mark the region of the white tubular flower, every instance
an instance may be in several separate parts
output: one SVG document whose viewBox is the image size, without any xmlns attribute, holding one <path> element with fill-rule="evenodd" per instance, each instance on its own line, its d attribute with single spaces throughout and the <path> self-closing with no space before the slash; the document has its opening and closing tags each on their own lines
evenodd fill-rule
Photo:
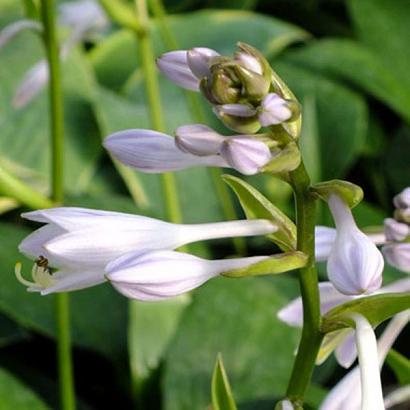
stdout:
<svg viewBox="0 0 410 410">
<path fill-rule="evenodd" d="M 222 144 L 226 138 L 209 127 L 201 124 L 194 124 L 181 126 L 176 130 L 175 144 L 181 151 L 193 154 L 193 155 L 202 156 L 216 155 L 220 153 Z"/>
<path fill-rule="evenodd" d="M 384 410 L 384 402 L 378 363 L 378 358 L 377 341 L 372 327 L 364 316 L 355 313 L 352 316 L 357 328 L 355 332 L 356 338 L 356 344 L 358 352 L 362 396 L 361 407 L 362 410 Z"/>
<path fill-rule="evenodd" d="M 221 155 L 227 162 L 230 166 L 245 175 L 253 175 L 258 173 L 262 167 L 268 163 L 271 159 L 271 154 L 267 145 L 261 141 L 244 136 L 239 136 L 235 137 L 230 137 L 226 138 L 222 145 L 221 151 Z"/>
<path fill-rule="evenodd" d="M 292 117 L 292 111 L 289 107 L 289 103 L 285 99 L 281 98 L 278 94 L 273 93 L 269 93 L 263 99 L 258 111 L 258 119 L 262 126 L 267 127 L 267 126 L 279 124 L 288 120 Z"/>
<path fill-rule="evenodd" d="M 199 91 L 199 85 L 201 78 L 207 75 L 210 71 L 209 64 L 212 58 L 219 55 L 216 51 L 208 48 L 199 48 L 201 47 L 188 50 L 178 50 L 165 53 L 158 58 L 156 62 L 158 67 L 163 74 L 178 85 L 184 88 L 195 91 Z"/>
<path fill-rule="evenodd" d="M 46 224 L 23 240 L 19 247 L 20 252 L 36 260 L 40 256 L 47 261 L 43 270 L 44 265 L 37 265 L 33 271 L 33 282 L 28 290 L 39 291 L 43 294 L 62 291 L 76 290 L 104 282 L 104 266 L 112 260 L 132 250 L 147 251 L 152 250 L 173 249 L 188 243 L 201 240 L 240 236 L 262 235 L 276 231 L 277 227 L 269 221 L 263 220 L 235 221 L 193 225 L 178 225 L 142 216 L 80 208 L 55 208 L 22 214 L 24 218 Z M 58 271 L 50 275 L 48 264 Z"/>
<path fill-rule="evenodd" d="M 370 402 L 362 400 L 361 377 L 361 369 L 357 366 L 347 374 L 329 393 L 324 401 L 318 410 L 373 410 L 373 407 L 362 407 Z M 406 310 L 396 315 L 390 322 L 384 331 L 377 344 L 378 356 L 377 360 L 378 368 L 374 370 L 377 375 L 383 364 L 388 352 L 396 339 L 408 322 L 410 318 L 410 310 Z M 377 403 L 375 409 L 384 407 L 376 407 L 381 403 Z M 376 392 L 376 396 L 381 394 Z"/>
<path fill-rule="evenodd" d="M 345 294 L 350 295 L 373 292 L 381 286 L 384 261 L 381 253 L 369 238 L 359 230 L 354 220 L 350 209 L 346 203 L 339 197 L 332 194 L 329 198 L 328 203 L 334 219 L 337 231 L 335 242 L 333 243 L 327 264 L 327 270 L 329 279 L 339 291 Z"/>
<path fill-rule="evenodd" d="M 26 19 L 22 19 L 24 20 L 19 20 L 10 24 L 3 28 L 0 32 L 0 49 L 5 46 L 8 42 L 21 32 L 25 30 L 33 30 L 38 32 L 42 32 L 42 27 L 40 23 L 34 20 Z"/>
<path fill-rule="evenodd" d="M 410 208 L 410 187 L 406 187 L 401 193 L 397 195 L 393 198 L 393 202 L 396 208 L 401 209 L 405 209 Z"/>
<path fill-rule="evenodd" d="M 333 332 L 326 335 L 317 358 L 317 364 L 323 363 L 334 350 L 335 356 L 339 364 L 345 368 L 349 368 L 353 363 L 358 355 L 354 341 L 354 331 L 350 329 L 345 329 L 339 332 Z M 334 307 L 347 302 L 365 296 L 363 295 L 351 296 L 340 293 L 330 282 L 321 282 L 319 285 L 321 315 L 325 314 Z M 292 301 L 278 312 L 278 318 L 289 325 L 297 327 L 302 327 L 303 323 L 303 308 L 301 296 Z M 375 294 L 410 292 L 410 279 L 406 279 L 396 281 L 378 290 Z"/>
<path fill-rule="evenodd" d="M 410 243 L 405 242 L 403 243 L 390 243 L 383 246 L 382 251 L 384 256 L 389 264 L 406 273 L 410 273 Z"/>
<path fill-rule="evenodd" d="M 135 252 L 125 255 L 108 264 L 106 268 L 106 277 L 119 292 L 130 298 L 145 301 L 155 301 L 174 297 L 198 287 L 208 280 L 226 271 L 245 267 L 268 258 L 267 256 L 220 260 L 207 260 L 188 254 L 170 251 L 154 251 L 145 253 Z"/>
</svg>

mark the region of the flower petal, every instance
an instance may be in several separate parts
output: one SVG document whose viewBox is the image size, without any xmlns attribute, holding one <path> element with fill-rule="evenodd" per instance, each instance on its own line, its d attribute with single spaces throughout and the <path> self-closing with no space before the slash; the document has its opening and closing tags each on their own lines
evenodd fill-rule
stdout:
<svg viewBox="0 0 410 410">
<path fill-rule="evenodd" d="M 102 145 L 121 162 L 127 165 L 148 173 L 158 173 L 172 171 L 176 171 L 197 166 L 206 166 L 229 167 L 225 160 L 218 155 L 207 156 L 203 157 L 196 156 L 183 152 L 176 147 L 174 139 L 170 136 L 154 131 L 138 129 L 132 129 L 115 133 L 107 137 Z"/>
</svg>

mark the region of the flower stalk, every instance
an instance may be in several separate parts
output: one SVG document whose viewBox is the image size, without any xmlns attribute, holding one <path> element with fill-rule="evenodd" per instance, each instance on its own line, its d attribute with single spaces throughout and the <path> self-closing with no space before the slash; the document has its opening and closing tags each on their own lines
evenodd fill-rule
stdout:
<svg viewBox="0 0 410 410">
<path fill-rule="evenodd" d="M 290 181 L 294 191 L 296 210 L 297 232 L 297 250 L 304 252 L 309 258 L 309 262 L 305 267 L 300 269 L 298 275 L 301 294 L 303 305 L 303 326 L 301 339 L 289 382 L 287 392 L 287 396 L 291 401 L 297 405 L 301 405 L 306 390 L 309 385 L 316 359 L 323 336 L 320 331 L 320 306 L 318 282 L 318 277 L 315 265 L 314 229 L 315 223 L 315 200 L 309 191 L 310 179 L 302 162 L 294 171 L 290 172 Z"/>
<path fill-rule="evenodd" d="M 49 97 L 51 136 L 51 156 L 52 160 L 51 173 L 51 196 L 53 201 L 57 203 L 62 203 L 64 198 L 63 171 L 63 148 L 64 138 L 63 107 L 58 43 L 56 30 L 55 5 L 53 0 L 41 0 L 41 16 L 44 28 L 44 40 L 50 76 L 49 93 Z M 56 296 L 56 312 L 58 347 L 58 362 L 61 408 L 64 410 L 71 410 L 75 409 L 75 399 L 73 375 L 71 350 L 69 303 L 68 295 L 64 293 Z"/>
</svg>

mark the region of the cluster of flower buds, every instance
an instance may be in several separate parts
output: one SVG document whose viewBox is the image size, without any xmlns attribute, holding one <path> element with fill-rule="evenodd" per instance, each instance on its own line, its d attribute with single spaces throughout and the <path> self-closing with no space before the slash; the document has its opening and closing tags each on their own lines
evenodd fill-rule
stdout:
<svg viewBox="0 0 410 410">
<path fill-rule="evenodd" d="M 232 57 L 222 56 L 214 50 L 207 48 L 195 48 L 188 50 L 179 50 L 166 53 L 157 60 L 158 67 L 166 76 L 182 87 L 196 91 L 200 91 L 213 106 L 215 114 L 220 118 L 227 127 L 239 133 L 252 134 L 257 132 L 262 127 L 294 122 L 300 118 L 300 108 L 298 102 L 274 72 L 265 58 L 258 50 L 244 43 L 238 43 L 239 50 Z"/>
<path fill-rule="evenodd" d="M 387 261 L 393 266 L 405 272 L 410 273 L 410 187 L 408 187 L 399 194 L 394 197 L 393 202 L 395 206 L 394 218 L 387 218 L 384 222 L 384 230 L 387 243 L 383 246 L 382 251 Z"/>
</svg>

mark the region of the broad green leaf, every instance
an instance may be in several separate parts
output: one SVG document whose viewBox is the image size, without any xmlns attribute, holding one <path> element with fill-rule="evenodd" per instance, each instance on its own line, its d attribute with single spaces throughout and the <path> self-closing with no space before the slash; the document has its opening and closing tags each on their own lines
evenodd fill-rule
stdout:
<svg viewBox="0 0 410 410">
<path fill-rule="evenodd" d="M 335 82 L 295 65 L 284 62 L 280 58 L 278 62 L 274 61 L 273 66 L 293 91 L 299 100 L 303 102 L 306 97 L 314 98 L 316 107 L 317 128 L 320 141 L 320 147 L 322 178 L 327 179 L 342 178 L 355 163 L 362 151 L 366 141 L 368 116 L 366 103 L 361 95 Z"/>
<path fill-rule="evenodd" d="M 0 368 L 0 406 L 2 410 L 46 410 L 50 408 L 27 386 L 6 370 Z"/>
<path fill-rule="evenodd" d="M 46 90 L 41 91 L 30 104 L 22 109 L 15 109 L 11 103 L 16 90 L 28 69 L 44 57 L 39 38 L 31 33 L 22 33 L 1 50 L 1 59 L 2 63 L 0 67 L 1 88 L 0 99 L 0 126 L 2 133 L 0 140 L 0 158 L 5 158 L 17 167 L 25 168 L 35 174 L 37 183 L 47 187 L 49 178 L 50 166 L 49 112 Z M 88 76 L 81 55 L 77 50 L 72 50 L 68 59 L 62 66 L 64 105 L 64 126 L 65 136 L 64 157 L 65 161 L 64 166 L 65 184 L 67 192 L 80 192 L 86 188 L 90 182 L 101 150 L 100 140 L 90 105 Z"/>
<path fill-rule="evenodd" d="M 409 94 L 410 88 L 410 78 L 408 74 L 410 69 L 410 50 L 408 46 L 408 40 L 410 37 L 410 27 L 409 23 L 410 9 L 410 3 L 406 0 L 397 0 L 393 1 L 385 0 L 364 0 L 358 1 L 350 0 L 348 4 L 357 32 L 359 39 L 381 59 L 387 63 L 390 71 L 394 74 L 403 91 Z"/>
<path fill-rule="evenodd" d="M 349 316 L 354 312 L 362 315 L 368 320 L 371 325 L 375 326 L 397 313 L 410 308 L 410 293 L 397 293 L 387 294 L 378 295 L 365 297 L 353 300 L 338 306 L 330 310 L 323 318 L 321 329 L 325 333 L 327 333 L 348 327 L 354 327 L 354 320 Z"/>
<path fill-rule="evenodd" d="M 296 228 L 293 222 L 279 209 L 275 206 L 263 195 L 249 184 L 239 178 L 229 175 L 224 175 L 223 178 L 226 183 L 231 187 L 237 196 L 248 219 L 256 219 L 258 218 L 271 220 L 278 225 L 279 230 L 275 233 L 268 236 L 284 250 L 293 250 L 296 246 Z"/>
<path fill-rule="evenodd" d="M 410 96 L 408 90 L 395 75 L 389 59 L 384 59 L 381 55 L 381 47 L 372 50 L 357 41 L 345 39 L 323 39 L 325 40 L 314 41 L 303 47 L 286 52 L 284 60 L 293 64 L 333 78 L 344 80 L 367 92 L 386 104 L 406 119 L 410 119 Z"/>
<path fill-rule="evenodd" d="M 287 303 L 290 298 L 289 294 L 295 295 L 296 282 L 289 278 L 282 276 L 271 280 L 267 278 L 246 278 L 239 280 L 220 278 L 210 281 L 193 294 L 193 301 L 184 313 L 180 325 L 167 353 L 166 360 L 164 385 L 164 410 L 203 410 L 209 403 L 209 390 L 215 357 L 219 351 L 223 355 L 225 365 L 229 372 L 230 381 L 235 390 L 235 399 L 238 404 L 274 396 L 278 399 L 284 397 L 298 338 L 299 330 L 289 327 L 276 318 L 277 311 Z"/>
<path fill-rule="evenodd" d="M 292 270 L 298 269 L 306 266 L 308 258 L 304 253 L 295 250 L 294 252 L 282 253 L 276 255 L 272 255 L 267 259 L 257 263 L 246 266 L 248 267 L 223 272 L 223 276 L 233 278 L 274 274 L 283 273 Z"/>
<path fill-rule="evenodd" d="M 129 310 L 130 320 L 128 328 L 128 335 L 131 370 L 139 380 L 146 380 L 153 370 L 157 369 L 168 345 L 175 333 L 182 313 L 191 300 L 187 294 L 181 297 L 159 302 L 150 303 L 135 301 L 130 301 Z"/>
<path fill-rule="evenodd" d="M 410 360 L 395 350 L 391 348 L 387 356 L 386 361 L 389 366 L 395 374 L 400 384 L 404 386 L 410 384 Z"/>
<path fill-rule="evenodd" d="M 212 398 L 212 410 L 235 410 L 237 409 L 226 372 L 224 366 L 221 354 L 218 354 L 212 378 L 211 388 Z"/>
</svg>

